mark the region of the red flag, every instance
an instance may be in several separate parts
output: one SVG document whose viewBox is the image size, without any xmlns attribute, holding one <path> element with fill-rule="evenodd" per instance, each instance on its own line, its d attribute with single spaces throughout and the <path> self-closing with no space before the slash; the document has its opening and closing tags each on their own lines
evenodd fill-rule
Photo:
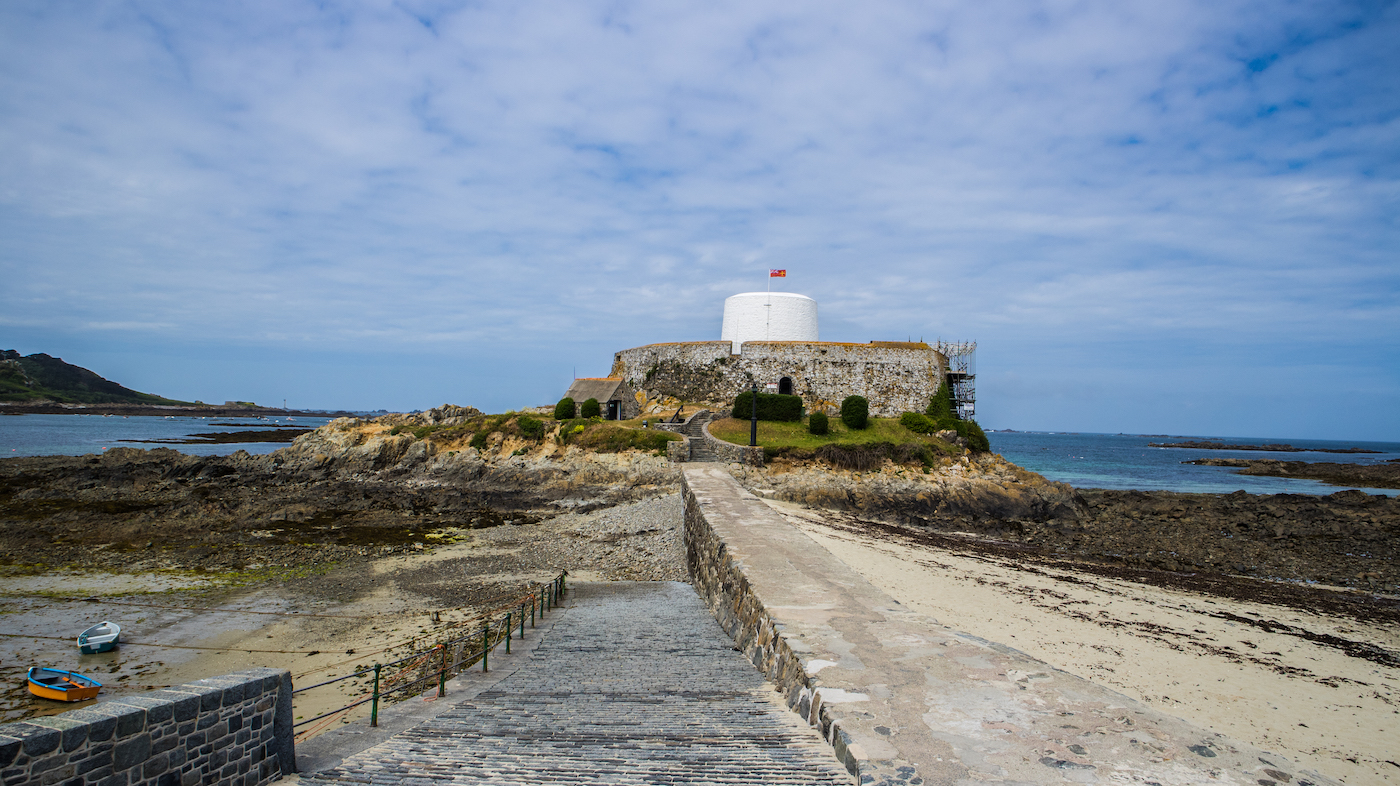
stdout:
<svg viewBox="0 0 1400 786">
<path fill-rule="evenodd" d="M 786 269 L 771 269 L 769 274 L 770 278 L 775 277 L 786 277 Z"/>
</svg>

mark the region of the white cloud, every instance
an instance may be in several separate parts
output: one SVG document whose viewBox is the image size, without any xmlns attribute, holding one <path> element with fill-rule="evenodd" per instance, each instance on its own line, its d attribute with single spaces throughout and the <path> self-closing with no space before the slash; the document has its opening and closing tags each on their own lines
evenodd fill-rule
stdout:
<svg viewBox="0 0 1400 786">
<path fill-rule="evenodd" d="M 1071 348 L 1112 337 L 1191 356 L 1208 336 L 1309 351 L 1369 341 L 1381 351 L 1356 363 L 1396 363 L 1397 226 L 1395 7 L 1364 4 L 875 3 L 577 4 L 256 3 L 209 8 L 157 2 L 15 3 L 0 8 L 0 302 L 8 325 L 44 325 L 56 335 L 103 323 L 135 342 L 237 342 L 289 352 L 374 351 L 491 342 L 533 348 L 566 344 L 605 356 L 629 342 L 713 337 L 724 295 L 761 286 L 768 266 L 788 267 L 788 286 L 820 300 L 827 338 L 975 336 L 1013 365 L 1045 351 L 1040 338 Z"/>
</svg>

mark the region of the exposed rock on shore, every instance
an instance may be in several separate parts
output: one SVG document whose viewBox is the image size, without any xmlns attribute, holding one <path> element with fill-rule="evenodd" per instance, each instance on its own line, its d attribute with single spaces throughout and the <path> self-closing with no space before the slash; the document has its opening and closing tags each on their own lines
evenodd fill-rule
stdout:
<svg viewBox="0 0 1400 786">
<path fill-rule="evenodd" d="M 526 416 L 485 416 L 470 407 L 443 407 L 420 414 L 337 420 L 268 455 L 188 456 L 169 449 L 115 449 L 98 456 L 0 459 L 0 562 L 24 571 L 66 565 L 221 570 L 346 562 L 417 551 L 471 537 L 472 531 L 514 523 L 525 537 L 539 522 L 570 512 L 587 512 L 675 493 L 679 472 L 654 450 L 628 449 L 629 441 L 588 440 L 617 426 L 568 424 L 568 429 Z M 762 496 L 940 532 L 992 539 L 1035 551 L 1126 566 L 1319 582 L 1384 592 L 1400 592 L 1400 500 L 1346 491 L 1325 497 L 1182 494 L 1077 490 L 1018 467 L 993 454 L 940 459 L 932 468 L 887 463 L 879 471 L 859 472 L 779 459 L 763 469 L 732 467 L 737 479 Z M 619 558 L 627 554 L 626 538 L 616 547 Z M 552 537 L 546 526 L 537 528 L 541 539 Z"/>
<path fill-rule="evenodd" d="M 1284 477 L 1319 480 L 1341 486 L 1362 486 L 1372 488 L 1400 489 L 1400 464 L 1393 463 L 1377 464 L 1365 464 L 1321 462 L 1286 461 L 1266 459 L 1206 458 L 1184 462 L 1189 464 L 1240 468 L 1240 475 Z"/>
<path fill-rule="evenodd" d="M 1038 553 L 1073 557 L 1121 566 L 1322 583 L 1388 593 L 1400 593 L 1400 499 L 1345 490 L 1325 497 L 1287 494 L 1260 496 L 1241 492 L 1225 495 L 1075 489 L 1021 469 L 994 455 L 960 460 L 931 474 L 887 464 L 880 472 L 853 473 L 808 466 L 734 470 L 741 483 L 761 496 L 939 532 L 993 539 Z"/>
<path fill-rule="evenodd" d="M 408 432 L 392 434 L 393 425 L 344 419 L 300 437 L 291 447 L 267 455 L 189 456 L 170 449 L 112 449 L 101 455 L 7 459 L 0 462 L 0 563 L 26 566 L 80 564 L 97 567 L 159 566 L 223 570 L 259 565 L 296 565 L 412 551 L 460 537 L 464 531 L 507 523 L 529 523 L 564 512 L 593 510 L 674 492 L 678 476 L 664 458 L 641 452 L 597 453 L 555 443 L 501 435 L 488 447 L 445 450 Z M 433 412 L 442 421 L 472 414 Z"/>
<path fill-rule="evenodd" d="M 763 496 L 819 508 L 856 511 L 862 514 L 912 522 L 933 520 L 979 522 L 981 526 L 1000 529 L 1001 523 L 1016 520 L 1076 519 L 1085 513 L 1083 502 L 1071 485 L 1053 482 L 1010 463 L 993 453 L 944 459 L 927 474 L 916 466 L 886 463 L 880 471 L 863 472 L 831 469 L 822 464 L 777 462 L 763 469 L 733 469 L 741 483 Z"/>
<path fill-rule="evenodd" d="M 1316 448 L 1299 448 L 1289 444 L 1275 443 L 1269 443 L 1261 445 L 1247 444 L 1227 444 L 1216 441 L 1184 441 L 1171 443 L 1149 443 L 1148 447 L 1167 448 L 1177 448 L 1211 450 L 1226 450 L 1276 452 L 1310 452 L 1352 454 L 1360 454 L 1379 453 L 1379 451 L 1355 447 L 1340 449 Z"/>
</svg>

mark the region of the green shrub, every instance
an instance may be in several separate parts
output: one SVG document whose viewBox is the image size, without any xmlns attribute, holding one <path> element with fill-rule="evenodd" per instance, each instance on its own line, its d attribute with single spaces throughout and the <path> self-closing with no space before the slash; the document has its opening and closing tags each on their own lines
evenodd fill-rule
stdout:
<svg viewBox="0 0 1400 786">
<path fill-rule="evenodd" d="M 580 408 L 579 416 L 585 418 L 591 418 L 600 416 L 601 412 L 601 407 L 596 398 L 589 398 L 583 402 Z"/>
<path fill-rule="evenodd" d="M 575 437 L 583 432 L 590 421 L 575 418 L 561 423 L 557 437 L 557 441 L 562 444 L 567 444 Z"/>
<path fill-rule="evenodd" d="M 802 399 L 798 396 L 790 395 L 758 393 L 758 419 L 766 421 L 799 422 L 802 418 Z M 753 417 L 752 391 L 747 391 L 736 397 L 731 416 L 737 419 L 748 420 Z"/>
<path fill-rule="evenodd" d="M 523 436 L 534 439 L 538 439 L 543 435 L 544 429 L 544 424 L 541 420 L 525 415 L 520 415 L 517 420 L 517 427 Z"/>
<path fill-rule="evenodd" d="M 948 423 L 957 420 L 955 403 L 953 397 L 951 387 L 945 377 L 929 403 L 925 413 L 934 423 L 939 424 L 941 428 L 951 428 Z"/>
<path fill-rule="evenodd" d="M 478 450 L 483 450 L 487 446 L 487 442 L 491 432 L 484 430 L 476 433 L 469 442 L 470 446 Z"/>
<path fill-rule="evenodd" d="M 933 460 L 933 451 L 929 446 L 921 443 L 909 443 L 897 445 L 887 442 L 854 444 L 833 443 L 821 446 L 814 453 L 814 457 L 827 462 L 836 468 L 860 471 L 878 470 L 886 458 L 898 464 L 920 464 L 930 466 Z"/>
<path fill-rule="evenodd" d="M 823 412 L 813 412 L 809 418 L 808 425 L 808 432 L 814 435 L 825 435 L 829 433 L 829 420 L 827 415 Z"/>
<path fill-rule="evenodd" d="M 938 424 L 927 416 L 919 413 L 906 412 L 901 415 L 899 422 L 901 426 L 916 433 L 925 434 L 932 434 L 939 430 Z"/>
<path fill-rule="evenodd" d="M 843 423 L 849 428 L 859 430 L 867 427 L 869 420 L 869 409 L 868 402 L 863 396 L 853 395 L 844 399 L 840 408 L 840 416 Z"/>
<path fill-rule="evenodd" d="M 982 453 L 991 452 L 989 441 L 984 432 L 974 420 L 958 421 L 965 426 L 965 431 L 958 432 L 967 440 L 969 449 L 974 452 Z"/>
<path fill-rule="evenodd" d="M 554 410 L 553 419 L 561 421 L 571 419 L 575 417 L 577 413 L 577 409 L 575 401 L 569 397 L 563 397 L 556 405 Z"/>
<path fill-rule="evenodd" d="M 681 439 L 679 435 L 661 430 L 646 430 L 627 428 L 610 424 L 594 424 L 577 437 L 577 443 L 580 447 L 602 453 L 619 452 L 630 449 L 650 451 L 665 450 L 667 442 Z"/>
</svg>

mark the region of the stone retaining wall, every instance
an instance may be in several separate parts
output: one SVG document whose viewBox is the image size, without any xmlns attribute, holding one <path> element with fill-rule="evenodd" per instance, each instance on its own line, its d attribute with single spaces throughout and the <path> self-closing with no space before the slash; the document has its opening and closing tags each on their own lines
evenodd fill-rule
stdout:
<svg viewBox="0 0 1400 786">
<path fill-rule="evenodd" d="M 860 778 L 860 761 L 850 749 L 851 738 L 832 717 L 815 693 L 801 661 L 791 648 L 753 590 L 740 565 L 736 565 L 723 542 L 706 519 L 688 481 L 683 475 L 682 486 L 685 506 L 683 537 L 686 549 L 689 574 L 696 592 L 706 601 L 717 620 L 739 649 L 785 698 L 787 706 L 820 732 L 852 775 Z"/>
<path fill-rule="evenodd" d="M 124 697 L 60 714 L 0 725 L 0 782 L 7 786 L 22 784 L 92 784 L 178 786 L 212 783 L 260 786 L 295 771 L 291 674 L 285 670 L 257 668 L 133 696 Z"/>
<path fill-rule="evenodd" d="M 682 434 L 680 440 L 670 441 L 666 443 L 667 455 L 668 460 L 672 463 L 681 463 L 689 460 L 690 452 L 690 438 Z"/>
<path fill-rule="evenodd" d="M 762 446 L 753 447 L 737 445 L 714 437 L 709 431 L 709 423 L 705 423 L 701 429 L 707 445 L 724 463 L 738 463 L 756 467 L 764 466 L 765 457 Z"/>
</svg>

